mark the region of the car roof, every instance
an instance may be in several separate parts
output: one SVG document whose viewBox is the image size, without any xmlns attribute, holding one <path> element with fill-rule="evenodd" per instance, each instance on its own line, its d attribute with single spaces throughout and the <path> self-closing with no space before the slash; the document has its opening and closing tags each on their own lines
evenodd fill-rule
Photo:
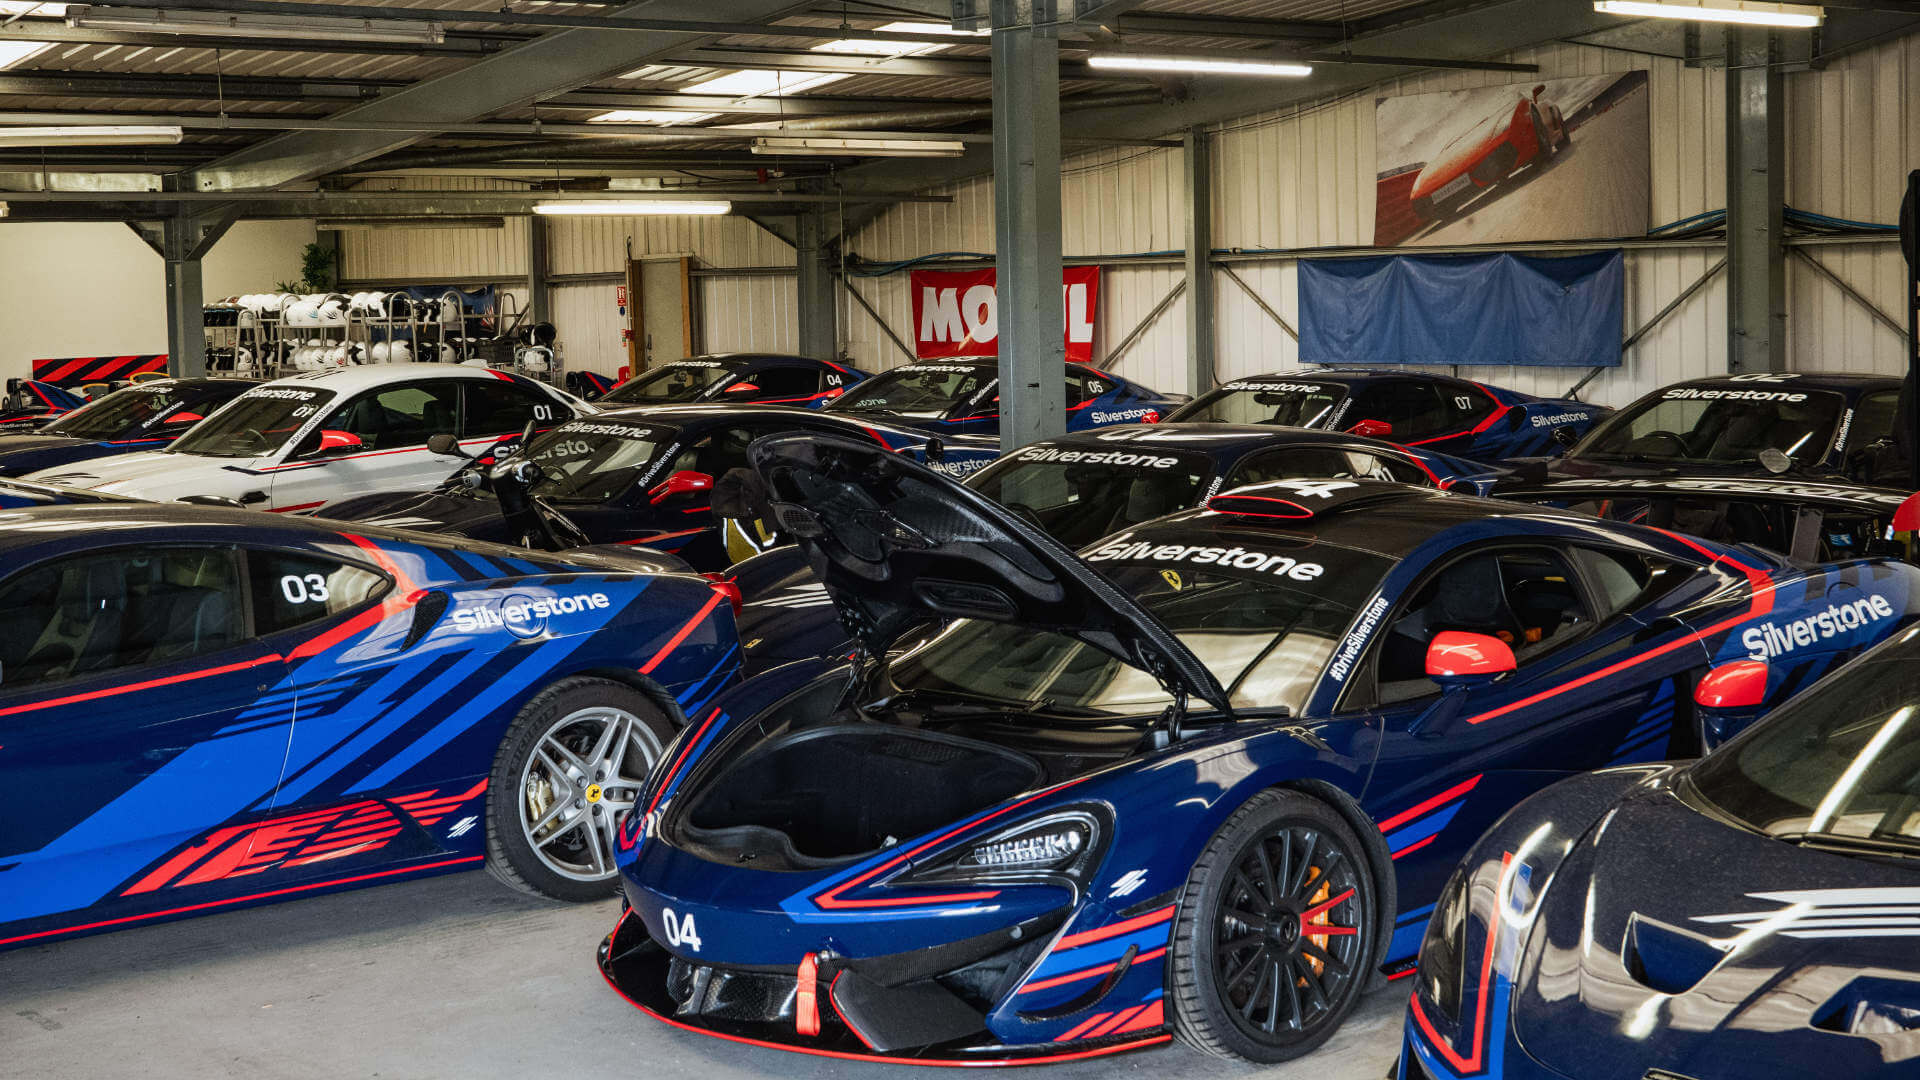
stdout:
<svg viewBox="0 0 1920 1080">
<path fill-rule="evenodd" d="M 1201 422 L 1110 425 L 1043 440 L 1032 445 L 1044 446 L 1102 447 L 1113 449 L 1128 447 L 1144 452 L 1150 449 L 1190 450 L 1199 452 L 1242 451 L 1269 445 L 1277 446 L 1296 442 L 1322 444 L 1330 442 L 1364 444 L 1368 441 L 1328 430 L 1272 425 Z M 1152 438 L 1139 440 L 1116 438 L 1115 432 L 1152 431 Z"/>
<path fill-rule="evenodd" d="M 1347 384 L 1359 383 L 1382 377 L 1404 377 L 1421 378 L 1447 382 L 1465 382 L 1454 377 L 1425 371 L 1344 367 L 1311 366 L 1291 370 L 1248 375 L 1224 380 L 1221 387 L 1238 384 L 1287 382 L 1327 382 Z"/>
<path fill-rule="evenodd" d="M 475 379 L 489 376 L 493 370 L 454 364 L 426 363 L 370 364 L 306 372 L 274 380 L 264 385 L 318 387 L 346 394 L 400 382 L 427 379 Z"/>
<path fill-rule="evenodd" d="M 1328 481 L 1282 481 L 1231 489 L 1210 499 L 1208 505 L 1149 522 L 1129 530 L 1137 540 L 1191 543 L 1211 537 L 1230 541 L 1229 532 L 1253 530 L 1312 535 L 1315 542 L 1371 552 L 1394 560 L 1457 526 L 1498 517 L 1593 526 L 1598 519 L 1561 509 L 1528 506 L 1435 489 L 1375 480 Z M 1279 516 L 1265 511 L 1262 500 L 1279 510 L 1307 508 L 1312 516 Z M 1244 499 L 1253 513 L 1227 512 L 1235 499 Z M 1326 495 L 1301 494 L 1302 486 L 1326 490 Z"/>
<path fill-rule="evenodd" d="M 1770 387 L 1782 388 L 1788 386 L 1853 393 L 1871 389 L 1897 389 L 1902 381 L 1902 376 L 1856 372 L 1782 372 L 1777 374 L 1785 378 L 1764 381 L 1743 379 L 1730 375 L 1704 376 L 1667 385 L 1650 392 L 1655 395 L 1673 387 L 1724 386 L 1756 389 Z"/>
</svg>

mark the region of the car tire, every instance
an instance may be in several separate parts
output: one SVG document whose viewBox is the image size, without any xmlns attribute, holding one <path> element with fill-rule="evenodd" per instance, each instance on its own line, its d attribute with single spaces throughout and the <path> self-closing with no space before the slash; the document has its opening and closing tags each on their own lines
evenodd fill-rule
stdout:
<svg viewBox="0 0 1920 1080">
<path fill-rule="evenodd" d="M 619 681 L 592 677 L 568 677 L 540 690 L 519 712 L 502 741 L 491 771 L 487 809 L 487 867 L 495 877 L 517 890 L 567 901 L 592 901 L 613 895 L 617 887 L 614 835 L 619 817 L 637 799 L 641 784 L 673 735 L 674 725 L 663 709 L 644 693 Z"/>
<path fill-rule="evenodd" d="M 1319 799 L 1287 789 L 1269 789 L 1252 797 L 1217 830 L 1193 866 L 1182 893 L 1168 964 L 1173 1024 L 1182 1041 L 1205 1053 L 1267 1064 L 1291 1060 L 1315 1050 L 1340 1027 L 1372 977 L 1379 931 L 1373 872 L 1364 847 L 1343 816 Z M 1346 932 L 1323 935 L 1304 932 L 1316 925 Z"/>
</svg>

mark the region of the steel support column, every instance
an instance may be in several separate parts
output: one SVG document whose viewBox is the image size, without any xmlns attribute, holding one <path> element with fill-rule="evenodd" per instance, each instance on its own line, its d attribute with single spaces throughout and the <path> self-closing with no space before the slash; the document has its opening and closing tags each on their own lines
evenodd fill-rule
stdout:
<svg viewBox="0 0 1920 1080">
<path fill-rule="evenodd" d="M 203 310 L 202 259 L 238 218 L 238 209 L 232 206 L 213 206 L 194 213 L 183 206 L 180 211 L 160 220 L 128 222 L 130 228 L 163 259 L 164 271 L 169 374 L 194 378 L 206 374 L 206 357 Z"/>
<path fill-rule="evenodd" d="M 553 318 L 548 281 L 550 269 L 549 245 L 550 225 L 545 216 L 534 214 L 528 216 L 528 262 L 527 277 L 529 322 L 542 321 L 551 322 Z"/>
<path fill-rule="evenodd" d="M 993 140 L 1001 442 L 1005 450 L 1064 434 L 1064 312 L 1062 287 L 1061 155 L 1058 41 L 1050 24 L 1056 20 L 1051 0 L 991 0 Z"/>
<path fill-rule="evenodd" d="M 1731 372 L 1784 371 L 1785 367 L 1784 129 L 1785 103 L 1776 36 L 1759 30 L 1738 28 L 1726 31 L 1728 306 L 1728 365 Z"/>
<path fill-rule="evenodd" d="M 804 355 L 827 360 L 836 355 L 838 343 L 831 252 L 827 239 L 829 231 L 825 208 L 814 208 L 797 215 L 795 221 L 797 281 L 796 301 L 798 324 L 798 351 Z"/>
<path fill-rule="evenodd" d="M 1215 384 L 1216 332 L 1216 292 L 1211 260 L 1212 244 L 1211 183 L 1211 139 L 1198 128 L 1189 128 L 1184 141 L 1186 196 L 1186 254 L 1185 261 L 1187 317 L 1187 391 L 1195 395 L 1207 393 Z"/>
</svg>

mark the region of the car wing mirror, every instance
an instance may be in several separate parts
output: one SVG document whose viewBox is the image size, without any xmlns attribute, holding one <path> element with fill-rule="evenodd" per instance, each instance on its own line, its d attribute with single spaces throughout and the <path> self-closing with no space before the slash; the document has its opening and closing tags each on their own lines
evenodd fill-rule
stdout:
<svg viewBox="0 0 1920 1080">
<path fill-rule="evenodd" d="M 1386 421 L 1374 419 L 1362 419 L 1349 427 L 1347 432 L 1364 437 L 1379 438 L 1387 438 L 1393 434 L 1393 425 Z"/>
<path fill-rule="evenodd" d="M 359 436 L 351 432 L 334 429 L 323 429 L 318 432 L 318 441 L 311 453 L 315 456 L 330 456 L 344 454 L 363 448 L 364 444 Z"/>
<path fill-rule="evenodd" d="M 1706 673 L 1695 686 L 1694 694 L 1702 753 L 1713 749 L 1754 722 L 1766 701 L 1770 669 L 1766 661 L 1741 659 L 1718 665 Z"/>
<path fill-rule="evenodd" d="M 650 502 L 656 504 L 677 496 L 694 493 L 711 491 L 714 485 L 714 479 L 711 475 L 691 470 L 680 470 L 671 474 L 661 483 L 649 491 Z"/>
<path fill-rule="evenodd" d="M 1441 697 L 1409 726 L 1410 732 L 1422 737 L 1435 737 L 1444 733 L 1463 710 L 1467 695 L 1461 692 L 1487 686 L 1513 672 L 1517 665 L 1510 646 L 1499 638 L 1484 634 L 1446 630 L 1436 635 L 1429 645 L 1425 665 L 1426 673 L 1442 690 Z"/>
<path fill-rule="evenodd" d="M 195 423 L 205 418 L 201 414 L 189 411 L 175 412 L 163 419 L 162 424 L 167 426 Z"/>
<path fill-rule="evenodd" d="M 723 393 L 730 394 L 748 392 L 756 392 L 760 389 L 757 384 L 749 382 L 738 382 L 725 388 Z"/>
<path fill-rule="evenodd" d="M 464 458 L 469 457 L 461 447 L 456 436 L 450 433 L 441 432 L 431 435 L 427 441 L 427 447 L 430 452 L 436 455 Z"/>
</svg>

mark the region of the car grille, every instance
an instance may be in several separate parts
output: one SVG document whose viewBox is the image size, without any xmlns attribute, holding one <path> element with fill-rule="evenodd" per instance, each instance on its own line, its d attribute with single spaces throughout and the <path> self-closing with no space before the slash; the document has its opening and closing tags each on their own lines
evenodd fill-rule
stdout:
<svg viewBox="0 0 1920 1080">
<path fill-rule="evenodd" d="M 676 959 L 670 963 L 667 982 L 668 993 L 676 1003 L 675 1015 L 747 1022 L 789 1022 L 793 1020 L 797 981 L 796 976 L 726 970 Z"/>
</svg>

